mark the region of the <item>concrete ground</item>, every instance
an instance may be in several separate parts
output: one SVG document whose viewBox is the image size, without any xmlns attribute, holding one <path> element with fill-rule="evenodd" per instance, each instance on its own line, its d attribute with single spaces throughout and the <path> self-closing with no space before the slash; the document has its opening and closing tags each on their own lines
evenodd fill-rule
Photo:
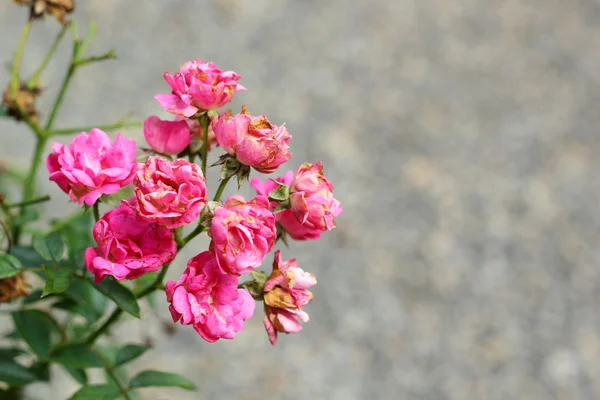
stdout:
<svg viewBox="0 0 600 400">
<path fill-rule="evenodd" d="M 114 46 L 119 60 L 87 67 L 77 74 L 58 119 L 58 126 L 91 125 L 116 121 L 129 110 L 140 119 L 152 114 L 164 115 L 152 96 L 168 91 L 161 74 L 197 57 L 238 72 L 249 91 L 236 96 L 234 109 L 246 103 L 252 113 L 265 113 L 275 124 L 284 121 L 293 137 L 291 169 L 305 161 L 322 161 L 344 209 L 337 228 L 318 242 L 292 244 L 283 255 L 297 258 L 301 267 L 318 275 L 314 301 L 306 308 L 312 318 L 301 334 L 283 337 L 274 348 L 268 342 L 259 311 L 235 340 L 205 344 L 190 327 L 180 327 L 170 336 L 160 321 L 169 319 L 165 304 L 158 318 L 146 309 L 142 321 L 125 321 L 114 337 L 123 343 L 151 338 L 156 348 L 132 365 L 132 372 L 151 367 L 178 371 L 196 382 L 200 392 L 144 389 L 142 399 L 466 399 L 600 399 L 600 249 L 600 140 L 598 129 L 600 122 L 600 6 L 597 1 L 439 0 L 297 0 L 143 1 L 90 0 L 78 3 L 75 15 L 82 31 L 90 19 L 98 24 L 98 35 L 90 51 L 100 53 Z M 0 160 L 25 167 L 33 141 L 22 125 L 0 119 Z M 0 3 L 0 55 L 5 63 L 13 52 L 27 12 L 7 1 Z M 55 20 L 36 23 L 24 60 L 25 69 L 31 72 L 59 28 Z M 57 90 L 70 47 L 65 42 L 45 77 L 46 94 L 40 102 L 44 114 Z M 41 171 L 39 190 L 54 199 L 43 207 L 48 216 L 66 215 L 74 208 Z M 63 399 L 75 390 L 74 381 L 58 372 L 55 385 L 33 387 L 32 398 Z M 208 246 L 204 237 L 181 254 L 168 276 L 176 280 L 187 259 Z M 8 73 L 2 68 L 0 82 L 8 82 Z M 142 140 L 140 129 L 126 132 Z M 208 177 L 214 191 L 215 172 Z"/>
</svg>

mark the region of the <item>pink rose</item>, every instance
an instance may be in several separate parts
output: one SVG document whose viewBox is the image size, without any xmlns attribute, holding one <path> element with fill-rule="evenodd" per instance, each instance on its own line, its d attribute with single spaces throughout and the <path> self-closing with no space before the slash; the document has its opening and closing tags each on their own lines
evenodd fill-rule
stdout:
<svg viewBox="0 0 600 400">
<path fill-rule="evenodd" d="M 316 240 L 320 238 L 321 230 L 312 229 L 302 226 L 300 222 L 295 218 L 290 208 L 275 213 L 276 221 L 280 228 L 284 230 L 287 234 L 295 240 Z M 274 190 L 279 186 L 272 179 L 268 179 L 263 183 L 259 177 L 253 177 L 250 183 L 251 186 L 256 190 L 257 194 L 268 197 L 269 193 Z M 275 178 L 275 181 L 290 185 L 294 175 L 293 171 L 288 171 L 284 177 Z M 271 210 L 274 210 L 277 205 L 277 202 L 271 202 Z"/>
<path fill-rule="evenodd" d="M 293 154 L 289 151 L 289 144 L 291 137 L 284 125 L 278 126 L 272 125 L 264 115 L 254 117 L 246 113 L 245 107 L 242 107 L 242 112 L 232 117 L 230 112 L 221 113 L 219 118 L 213 118 L 212 125 L 217 141 L 227 152 L 233 156 L 242 164 L 250 166 L 263 173 L 272 173 L 282 164 L 288 161 Z"/>
<path fill-rule="evenodd" d="M 144 136 L 151 149 L 158 153 L 169 155 L 175 155 L 181 152 L 190 144 L 191 138 L 190 129 L 186 121 L 172 121 L 162 120 L 156 116 L 149 116 L 144 123 Z"/>
<path fill-rule="evenodd" d="M 255 302 L 246 289 L 237 289 L 238 282 L 236 277 L 222 273 L 210 252 L 206 251 L 197 255 L 188 262 L 187 267 L 178 282 L 170 281 L 166 283 L 166 290 L 167 300 L 170 304 L 169 308 L 174 322 L 180 321 L 183 326 L 191 324 L 199 335 L 208 342 L 214 342 L 221 338 L 228 339 L 234 338 L 235 334 L 243 330 L 244 321 L 254 314 Z"/>
<path fill-rule="evenodd" d="M 117 136 L 114 145 L 108 136 L 101 130 L 94 128 L 88 134 L 84 132 L 75 137 L 68 147 L 59 143 L 53 143 L 53 152 L 47 158 L 46 165 L 49 172 L 51 181 L 55 181 L 62 190 L 69 195 L 71 201 L 76 201 L 79 205 L 83 202 L 90 207 L 104 194 L 113 194 L 132 181 L 137 166 L 135 161 L 136 145 L 134 140 L 124 139 L 120 132 Z"/>
<path fill-rule="evenodd" d="M 297 170 L 293 180 L 290 185 L 290 194 L 291 210 L 293 214 L 303 227 L 315 230 L 324 231 L 333 229 L 335 226 L 334 218 L 340 215 L 342 211 L 341 203 L 333 197 L 333 187 L 329 180 L 323 176 L 323 165 L 319 162 L 315 164 L 304 163 Z"/>
<path fill-rule="evenodd" d="M 96 248 L 88 248 L 85 253 L 85 261 L 86 267 L 95 277 L 96 284 L 100 282 L 105 275 L 112 275 L 118 280 L 137 278 L 146 272 L 156 271 L 173 260 L 176 254 L 176 244 L 170 231 L 163 227 L 145 220 L 138 215 L 124 200 L 120 206 L 105 213 L 95 225 L 93 231 L 94 238 L 98 245 Z"/>
<path fill-rule="evenodd" d="M 263 196 L 257 196 L 247 203 L 241 195 L 233 195 L 227 199 L 223 207 L 216 207 L 208 234 L 212 239 L 210 250 L 214 255 L 221 270 L 225 273 L 238 276 L 249 272 L 260 266 L 265 256 L 273 247 L 276 237 L 275 217 L 269 209 L 269 200 Z"/>
<path fill-rule="evenodd" d="M 264 285 L 264 301 L 265 315 L 264 324 L 272 344 L 276 344 L 278 332 L 286 333 L 295 333 L 303 329 L 299 321 L 307 322 L 310 316 L 301 309 L 314 297 L 307 289 L 317 284 L 315 276 L 297 267 L 296 259 L 292 259 L 282 262 L 280 250 L 275 253 L 272 273 Z"/>
<path fill-rule="evenodd" d="M 211 62 L 205 62 L 198 59 L 186 62 L 174 76 L 167 72 L 163 75 L 172 90 L 172 94 L 160 94 L 154 97 L 167 112 L 186 117 L 190 117 L 200 111 L 213 110 L 221 107 L 230 102 L 235 92 L 246 90 L 243 86 L 237 83 L 241 76 L 232 71 L 222 71 Z"/>
<path fill-rule="evenodd" d="M 149 157 L 145 164 L 140 164 L 134 180 L 134 194 L 136 198 L 135 207 L 140 215 L 149 221 L 157 223 L 171 229 L 185 225 L 197 218 L 206 202 L 207 194 L 205 183 L 205 179 L 199 166 L 182 159 L 178 159 L 172 162 L 166 160 L 159 157 Z"/>
</svg>

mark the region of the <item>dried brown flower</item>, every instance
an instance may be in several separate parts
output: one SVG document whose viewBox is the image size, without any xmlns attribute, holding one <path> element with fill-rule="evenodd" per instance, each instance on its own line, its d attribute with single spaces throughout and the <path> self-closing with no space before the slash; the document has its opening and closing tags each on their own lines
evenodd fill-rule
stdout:
<svg viewBox="0 0 600 400">
<path fill-rule="evenodd" d="M 2 104 L 8 108 L 8 114 L 18 120 L 24 120 L 18 109 L 17 104 L 24 113 L 26 113 L 33 122 L 37 122 L 38 114 L 35 106 L 35 102 L 41 91 L 38 87 L 33 88 L 29 88 L 23 83 L 22 83 L 16 94 L 16 104 L 10 93 L 10 88 L 6 89 L 3 96 Z"/>
<path fill-rule="evenodd" d="M 0 280 L 0 303 L 6 303 L 16 298 L 28 295 L 27 289 L 30 285 L 24 280 L 21 273 L 20 273 L 11 277 Z"/>
<path fill-rule="evenodd" d="M 47 14 L 52 15 L 58 19 L 63 25 L 67 24 L 67 20 L 65 19 L 65 15 L 71 13 L 75 8 L 74 0 L 14 0 L 15 3 L 30 6 L 31 14 L 31 18 L 40 18 Z"/>
</svg>

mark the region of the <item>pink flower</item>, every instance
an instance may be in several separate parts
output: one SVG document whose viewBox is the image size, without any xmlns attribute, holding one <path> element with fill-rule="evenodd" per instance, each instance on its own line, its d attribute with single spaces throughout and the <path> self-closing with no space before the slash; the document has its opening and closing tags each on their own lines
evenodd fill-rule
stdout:
<svg viewBox="0 0 600 400">
<path fill-rule="evenodd" d="M 284 230 L 287 234 L 295 240 L 316 240 L 320 238 L 321 230 L 312 229 L 302 226 L 300 222 L 295 218 L 290 208 L 275 213 L 276 221 L 279 227 Z M 253 177 L 250 183 L 251 186 L 256 190 L 257 194 L 268 197 L 269 193 L 274 190 L 279 186 L 272 179 L 268 179 L 263 183 L 259 177 Z M 275 178 L 275 181 L 290 185 L 294 175 L 293 171 L 289 171 L 282 177 Z M 277 202 L 271 202 L 271 210 L 274 210 L 277 205 Z"/>
<path fill-rule="evenodd" d="M 134 194 L 136 198 L 135 207 L 140 215 L 148 221 L 155 222 L 170 229 L 185 225 L 196 219 L 206 202 L 207 193 L 205 183 L 205 179 L 199 166 L 182 159 L 178 159 L 172 162 L 166 160 L 159 157 L 149 157 L 145 164 L 140 164 L 134 180 Z"/>
<path fill-rule="evenodd" d="M 297 170 L 293 180 L 290 185 L 290 194 L 291 210 L 296 219 L 305 228 L 322 231 L 330 230 L 335 227 L 334 218 L 340 215 L 342 211 L 341 203 L 333 197 L 333 187 L 329 180 L 323 176 L 323 165 L 319 162 L 315 164 L 304 163 Z"/>
<path fill-rule="evenodd" d="M 219 118 L 213 118 L 212 125 L 217 141 L 226 151 L 237 159 L 240 163 L 250 166 L 263 173 L 272 173 L 282 164 L 288 161 L 293 154 L 289 151 L 289 142 L 291 138 L 284 125 L 278 126 L 272 125 L 264 114 L 256 117 L 247 114 L 245 107 L 242 107 L 242 112 L 233 117 L 230 112 L 222 113 Z"/>
<path fill-rule="evenodd" d="M 168 155 L 175 155 L 181 152 L 190 144 L 191 138 L 190 129 L 186 121 L 172 121 L 162 120 L 156 116 L 149 116 L 144 123 L 144 137 L 149 145 L 155 152 Z"/>
<path fill-rule="evenodd" d="M 84 132 L 75 137 L 69 146 L 58 143 L 53 143 L 53 152 L 47 158 L 46 165 L 49 172 L 51 181 L 55 181 L 62 190 L 69 195 L 71 201 L 76 201 L 79 205 L 83 202 L 90 207 L 104 194 L 113 194 L 132 181 L 136 168 L 135 156 L 136 150 L 136 142 L 125 138 L 119 133 L 114 144 L 108 136 L 101 130 L 94 128 L 88 134 Z"/>
<path fill-rule="evenodd" d="M 242 331 L 244 321 L 254 314 L 255 302 L 246 289 L 237 289 L 238 282 L 236 277 L 222 273 L 210 252 L 206 251 L 197 255 L 188 262 L 187 267 L 178 282 L 170 281 L 166 283 L 166 290 L 167 300 L 170 304 L 169 308 L 174 322 L 180 321 L 183 326 L 191 324 L 199 335 L 208 342 L 214 342 L 221 338 L 232 339 L 236 333 Z"/>
<path fill-rule="evenodd" d="M 235 92 L 246 90 L 243 86 L 238 84 L 239 75 L 232 71 L 221 71 L 215 64 L 197 59 L 193 61 L 186 62 L 174 76 L 167 72 L 163 75 L 172 90 L 172 94 L 160 94 L 154 97 L 166 111 L 178 115 L 190 117 L 199 111 L 205 111 L 219 108 L 230 102 Z"/>
<path fill-rule="evenodd" d="M 315 276 L 297 267 L 296 259 L 292 259 L 282 262 L 280 250 L 275 252 L 273 271 L 264 286 L 265 319 L 263 321 L 271 343 L 276 344 L 278 332 L 286 333 L 295 333 L 303 329 L 299 321 L 307 322 L 310 316 L 301 309 L 314 297 L 307 289 L 317 284 Z"/>
<path fill-rule="evenodd" d="M 272 248 L 276 238 L 275 217 L 269 209 L 269 200 L 263 196 L 257 196 L 247 203 L 241 195 L 233 195 L 227 199 L 223 206 L 215 208 L 209 235 L 212 239 L 210 250 L 214 255 L 221 270 L 225 273 L 238 276 L 251 271 L 260 266 L 265 256 Z"/>
<path fill-rule="evenodd" d="M 93 231 L 94 238 L 98 245 L 96 248 L 88 248 L 85 253 L 85 263 L 88 270 L 94 274 L 96 283 L 100 282 L 105 275 L 112 275 L 118 280 L 137 278 L 146 272 L 156 271 L 173 260 L 176 254 L 176 244 L 170 231 L 163 227 L 145 220 L 138 215 L 124 200 L 120 206 L 105 213 L 95 225 Z"/>
</svg>

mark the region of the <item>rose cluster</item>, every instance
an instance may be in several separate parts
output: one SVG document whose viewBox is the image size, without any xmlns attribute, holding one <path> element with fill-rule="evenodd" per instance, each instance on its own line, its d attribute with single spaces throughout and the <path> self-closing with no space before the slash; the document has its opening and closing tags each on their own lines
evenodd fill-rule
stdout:
<svg viewBox="0 0 600 400">
<path fill-rule="evenodd" d="M 248 201 L 237 193 L 220 203 L 221 193 L 231 177 L 236 176 L 241 185 L 252 169 L 270 175 L 291 158 L 289 147 L 291 137 L 284 124 L 274 125 L 263 115 L 251 116 L 245 106 L 237 116 L 230 111 L 216 111 L 231 100 L 235 93 L 246 89 L 238 83 L 240 76 L 232 71 L 222 71 L 212 63 L 196 60 L 185 63 L 174 76 L 167 72 L 163 75 L 171 90 L 170 94 L 160 94 L 155 97 L 164 110 L 174 115 L 174 120 L 164 120 L 152 115 L 144 122 L 144 135 L 151 153 L 137 163 L 135 142 L 118 134 L 114 142 L 100 129 L 80 133 L 68 146 L 56 143 L 46 161 L 51 179 L 75 202 L 95 207 L 107 196 L 114 194 L 129 184 L 133 184 L 133 196 L 102 215 L 93 227 L 93 236 L 98 246 L 85 250 L 85 265 L 99 284 L 108 274 L 118 280 L 132 280 L 148 272 L 159 272 L 161 279 L 179 250 L 197 234 L 206 231 L 211 239 L 209 248 L 190 259 L 179 280 L 166 282 L 165 291 L 173 321 L 192 326 L 204 340 L 213 342 L 221 338 L 230 339 L 243 329 L 244 321 L 254 315 L 255 299 L 264 301 L 264 324 L 271 343 L 275 345 L 278 333 L 293 333 L 302 329 L 301 321 L 308 322 L 308 314 L 302 309 L 314 297 L 307 289 L 316 284 L 316 278 L 298 267 L 295 259 L 283 261 L 279 249 L 275 253 L 270 276 L 257 271 L 279 240 L 313 240 L 335 227 L 335 218 L 342 213 L 341 203 L 333 196 L 333 186 L 324 175 L 322 163 L 304 163 L 295 171 L 289 171 L 280 177 L 262 182 L 257 176 L 250 181 L 257 195 Z M 220 185 L 210 202 L 205 178 L 207 153 L 217 145 L 226 152 L 215 165 L 222 165 Z M 244 274 L 251 274 L 252 278 L 240 284 L 237 279 Z M 184 237 L 182 229 L 193 225 L 193 230 Z M 193 161 L 197 155 L 202 161 L 202 168 Z"/>
</svg>

